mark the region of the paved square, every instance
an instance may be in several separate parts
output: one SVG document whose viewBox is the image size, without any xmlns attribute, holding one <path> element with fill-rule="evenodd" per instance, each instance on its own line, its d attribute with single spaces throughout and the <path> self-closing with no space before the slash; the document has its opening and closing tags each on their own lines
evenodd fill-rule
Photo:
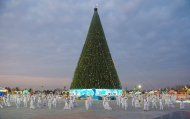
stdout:
<svg viewBox="0 0 190 119">
<path fill-rule="evenodd" d="M 104 109 L 102 105 L 102 101 L 93 101 L 93 105 L 88 109 L 90 110 L 86 110 L 84 104 L 84 100 L 78 100 L 78 106 L 70 110 L 65 110 L 63 109 L 64 105 L 64 101 L 59 104 L 58 104 L 56 109 L 53 108 L 50 110 L 46 107 L 39 109 L 32 110 L 32 109 L 22 107 L 18 110 L 15 105 L 1 109 L 0 110 L 0 119 L 190 119 L 190 104 L 185 104 L 185 110 L 180 110 L 179 107 L 179 103 L 175 103 L 175 108 L 170 108 L 165 107 L 164 111 L 156 110 L 156 109 L 149 111 L 143 111 L 142 108 L 136 109 L 129 103 L 129 107 L 127 110 L 123 110 L 122 108 L 117 106 L 115 101 L 111 101 L 109 106 L 113 107 L 111 111 L 105 110 Z"/>
</svg>

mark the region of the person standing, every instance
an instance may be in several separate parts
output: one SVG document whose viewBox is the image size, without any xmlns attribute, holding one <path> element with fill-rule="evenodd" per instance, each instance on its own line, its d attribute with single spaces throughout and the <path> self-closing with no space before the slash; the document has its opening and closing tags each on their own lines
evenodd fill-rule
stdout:
<svg viewBox="0 0 190 119">
<path fill-rule="evenodd" d="M 21 103 L 21 99 L 19 95 L 16 99 L 16 104 L 17 108 L 20 108 Z"/>
<path fill-rule="evenodd" d="M 30 107 L 30 109 L 35 109 L 34 100 L 33 96 L 31 96 Z"/>
<path fill-rule="evenodd" d="M 132 95 L 132 107 L 135 107 L 135 103 L 136 99 L 135 95 Z"/>
<path fill-rule="evenodd" d="M 42 101 L 40 96 L 38 97 L 37 106 L 39 108 L 41 108 Z"/>
<path fill-rule="evenodd" d="M 10 94 L 7 95 L 7 101 L 6 99 L 7 105 L 9 108 L 11 106 L 10 99 Z"/>
<path fill-rule="evenodd" d="M 57 102 L 55 95 L 52 102 L 54 107 L 55 108 L 56 108 Z"/>
<path fill-rule="evenodd" d="M 124 107 L 126 111 L 128 107 L 128 98 L 127 97 L 123 100 L 125 100 L 124 103 Z"/>
<path fill-rule="evenodd" d="M 48 108 L 51 109 L 52 105 L 52 101 L 50 95 L 48 98 Z"/>
<path fill-rule="evenodd" d="M 65 104 L 64 108 L 65 110 L 70 109 L 71 109 L 69 105 L 69 99 L 65 99 Z"/>
<path fill-rule="evenodd" d="M 4 106 L 7 106 L 7 98 L 4 94 L 3 98 L 3 102 Z"/>
<path fill-rule="evenodd" d="M 161 97 L 159 98 L 160 110 L 163 110 L 163 101 Z"/>
<path fill-rule="evenodd" d="M 180 105 L 180 109 L 184 109 L 184 102 L 182 98 L 181 97 Z"/>
<path fill-rule="evenodd" d="M 0 98 L 0 108 L 4 108 L 3 107 L 1 100 L 1 96 Z"/>
<path fill-rule="evenodd" d="M 124 108 L 125 108 L 125 98 L 123 97 L 121 97 L 121 107 Z"/>
<path fill-rule="evenodd" d="M 108 98 L 104 98 L 103 105 L 104 109 L 107 110 L 112 110 L 112 108 L 110 107 Z"/>
<path fill-rule="evenodd" d="M 155 107 L 157 110 L 157 106 L 156 102 L 157 102 L 155 97 L 153 97 L 152 102 L 152 107 L 153 109 Z"/>
<path fill-rule="evenodd" d="M 85 101 L 85 109 L 88 110 L 89 108 L 89 100 L 87 98 Z"/>
<path fill-rule="evenodd" d="M 24 105 L 24 107 L 27 107 L 28 99 L 27 101 L 27 96 L 25 95 L 23 99 Z"/>
<path fill-rule="evenodd" d="M 148 111 L 149 109 L 149 104 L 147 103 L 149 103 L 147 99 L 145 97 L 144 100 L 144 111 Z"/>
</svg>

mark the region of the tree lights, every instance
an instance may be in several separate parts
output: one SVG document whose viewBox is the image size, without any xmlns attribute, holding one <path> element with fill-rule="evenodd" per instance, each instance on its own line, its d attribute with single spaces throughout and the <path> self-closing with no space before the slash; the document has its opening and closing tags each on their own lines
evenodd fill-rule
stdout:
<svg viewBox="0 0 190 119">
<path fill-rule="evenodd" d="M 99 16 L 97 8 L 95 10 L 94 8 L 94 13 L 90 26 L 84 46 L 79 60 L 75 71 L 72 83 L 70 88 L 72 91 L 77 90 L 77 92 L 80 92 L 79 89 L 84 90 L 82 91 L 91 94 L 89 91 L 83 91 L 86 89 L 90 89 L 94 88 L 99 89 L 106 89 L 102 92 L 110 92 L 105 90 L 108 89 L 121 89 L 121 85 L 118 76 L 113 62 L 111 56 L 106 40 L 104 33 Z M 104 93 L 99 93 L 102 94 Z"/>
</svg>

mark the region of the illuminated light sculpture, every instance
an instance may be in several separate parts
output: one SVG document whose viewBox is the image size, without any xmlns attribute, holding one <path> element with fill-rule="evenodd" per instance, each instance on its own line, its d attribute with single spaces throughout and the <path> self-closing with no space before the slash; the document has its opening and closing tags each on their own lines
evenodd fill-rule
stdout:
<svg viewBox="0 0 190 119">
<path fill-rule="evenodd" d="M 0 97 L 6 95 L 8 91 L 7 89 L 0 87 Z"/>
<path fill-rule="evenodd" d="M 122 90 L 120 89 L 94 89 L 96 90 L 96 94 L 95 95 L 93 89 L 70 89 L 70 94 L 73 94 L 78 96 L 85 95 L 98 96 L 96 95 L 100 96 L 107 95 L 107 94 L 114 95 L 121 95 L 122 94 Z"/>
<path fill-rule="evenodd" d="M 98 9 L 96 6 L 94 9 L 94 13 L 90 26 L 84 46 L 79 60 L 74 74 L 73 80 L 70 87 L 70 95 L 74 94 L 79 96 L 84 95 L 91 95 L 95 97 L 95 96 L 111 94 L 109 95 L 121 95 L 122 93 L 121 84 L 114 65 L 107 43 L 103 29 L 101 23 L 98 13 Z"/>
</svg>

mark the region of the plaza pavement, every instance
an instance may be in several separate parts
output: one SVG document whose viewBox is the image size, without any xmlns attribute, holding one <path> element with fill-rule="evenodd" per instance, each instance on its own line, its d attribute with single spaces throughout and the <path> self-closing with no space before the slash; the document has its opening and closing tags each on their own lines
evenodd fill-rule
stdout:
<svg viewBox="0 0 190 119">
<path fill-rule="evenodd" d="M 63 102 L 59 104 L 58 104 L 56 109 L 52 108 L 50 111 L 46 106 L 45 108 L 32 110 L 32 109 L 21 107 L 20 109 L 16 109 L 16 106 L 14 105 L 11 107 L 0 109 L 0 119 L 190 119 L 190 104 L 185 104 L 185 110 L 180 110 L 179 107 L 179 103 L 175 104 L 176 108 L 165 108 L 164 111 L 153 109 L 150 111 L 143 111 L 142 108 L 136 109 L 129 104 L 129 108 L 127 110 L 123 110 L 122 108 L 117 106 L 115 101 L 110 101 L 110 106 L 112 107 L 112 111 L 104 110 L 102 105 L 102 101 L 94 101 L 92 106 L 89 110 L 85 110 L 84 101 L 77 101 L 79 105 L 73 109 L 71 110 L 63 110 L 64 104 Z"/>
</svg>

